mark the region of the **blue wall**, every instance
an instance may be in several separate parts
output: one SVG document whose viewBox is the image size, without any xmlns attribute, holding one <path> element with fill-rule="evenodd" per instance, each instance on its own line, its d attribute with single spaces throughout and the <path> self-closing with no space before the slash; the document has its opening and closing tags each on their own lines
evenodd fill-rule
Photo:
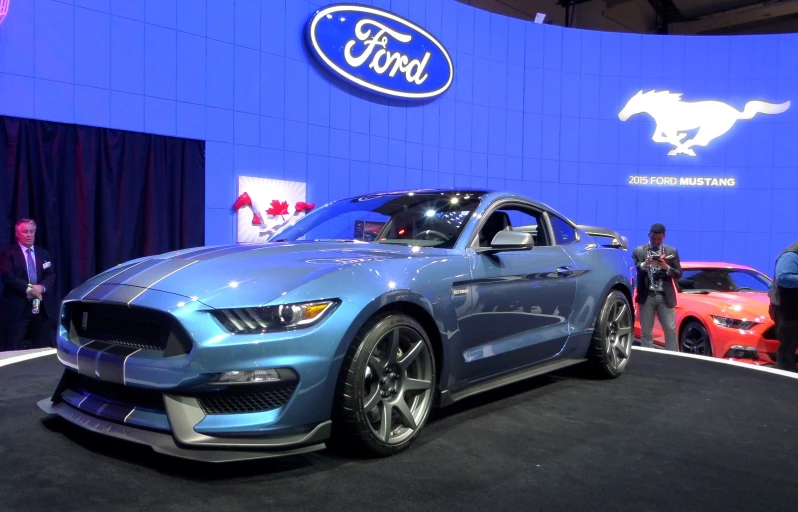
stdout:
<svg viewBox="0 0 798 512">
<path fill-rule="evenodd" d="M 308 201 L 319 203 L 362 192 L 398 188 L 470 186 L 514 189 L 541 200 L 584 223 L 613 226 L 640 244 L 651 222 L 662 221 L 669 227 L 668 240 L 679 247 L 684 259 L 724 260 L 752 264 L 770 273 L 774 256 L 798 235 L 798 128 L 798 36 L 707 37 L 651 36 L 583 31 L 533 24 L 480 11 L 451 0 L 376 0 L 369 2 L 409 18 L 439 37 L 451 54 L 456 68 L 454 85 L 444 96 L 423 106 L 378 102 L 317 70 L 303 44 L 302 28 L 313 11 L 325 2 L 284 0 L 15 0 L 0 30 L 0 114 L 207 139 L 206 234 L 209 245 L 234 241 L 235 175 L 244 174 L 308 182 Z M 668 146 L 651 142 L 653 124 L 648 116 L 621 123 L 616 116 L 628 98 L 643 87 L 683 91 L 686 100 L 719 99 L 740 108 L 750 99 L 794 102 L 787 113 L 744 121 L 693 157 L 667 157 Z M 735 176 L 739 185 L 735 189 L 633 188 L 626 183 L 631 174 Z"/>
</svg>

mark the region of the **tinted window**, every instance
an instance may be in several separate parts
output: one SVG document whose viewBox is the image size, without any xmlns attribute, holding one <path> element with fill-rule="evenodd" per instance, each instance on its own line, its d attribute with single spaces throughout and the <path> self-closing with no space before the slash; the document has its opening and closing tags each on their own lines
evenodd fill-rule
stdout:
<svg viewBox="0 0 798 512">
<path fill-rule="evenodd" d="M 447 192 L 443 193 L 412 193 L 366 196 L 337 201 L 313 211 L 305 217 L 278 230 L 271 236 L 270 241 L 324 240 L 356 240 L 387 244 L 430 246 L 445 248 L 453 247 L 468 220 L 480 202 L 480 196 L 469 193 Z"/>
<path fill-rule="evenodd" d="M 523 205 L 509 205 L 493 211 L 482 226 L 478 235 L 479 246 L 484 247 L 490 246 L 493 239 L 498 232 L 502 230 L 509 230 L 529 233 L 533 235 L 535 246 L 542 246 L 549 245 L 546 237 L 545 230 L 541 228 L 542 224 L 542 216 L 540 212 Z"/>
<path fill-rule="evenodd" d="M 758 273 L 746 270 L 726 269 L 720 269 L 696 269 L 684 270 L 682 277 L 678 282 L 679 288 L 686 292 L 704 292 L 708 291 L 725 292 L 768 292 L 770 285 L 770 279 Z"/>
<path fill-rule="evenodd" d="M 765 292 L 769 291 L 771 283 L 760 275 L 745 271 L 734 271 L 729 273 L 730 277 L 738 288 L 738 291 L 752 291 Z M 744 290 L 739 290 L 741 288 Z"/>
<path fill-rule="evenodd" d="M 577 231 L 564 220 L 556 216 L 551 215 L 550 218 L 555 242 L 560 245 L 572 243 L 576 241 Z"/>
</svg>

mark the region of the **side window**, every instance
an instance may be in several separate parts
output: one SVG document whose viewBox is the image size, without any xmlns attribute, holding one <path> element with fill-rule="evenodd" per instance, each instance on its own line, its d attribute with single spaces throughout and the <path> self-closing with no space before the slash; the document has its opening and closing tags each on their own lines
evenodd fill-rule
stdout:
<svg viewBox="0 0 798 512">
<path fill-rule="evenodd" d="M 498 231 L 505 230 L 511 230 L 532 233 L 536 246 L 545 246 L 549 244 L 541 213 L 524 205 L 508 205 L 491 213 L 479 232 L 478 239 L 480 247 L 488 247 Z"/>
<path fill-rule="evenodd" d="M 577 231 L 564 220 L 551 214 L 550 219 L 555 242 L 559 245 L 569 244 L 576 241 Z"/>
</svg>

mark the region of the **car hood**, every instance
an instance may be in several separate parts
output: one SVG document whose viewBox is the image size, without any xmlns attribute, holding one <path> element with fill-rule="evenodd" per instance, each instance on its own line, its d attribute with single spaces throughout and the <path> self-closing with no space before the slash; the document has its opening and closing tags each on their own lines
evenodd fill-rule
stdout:
<svg viewBox="0 0 798 512">
<path fill-rule="evenodd" d="M 359 264 L 404 258 L 430 257 L 405 246 L 388 246 L 380 244 L 297 242 L 268 244 L 255 246 L 239 245 L 208 248 L 176 252 L 138 260 L 112 269 L 92 279 L 85 284 L 126 285 L 172 293 L 197 300 L 213 308 L 263 304 L 303 284 L 332 272 Z"/>
<path fill-rule="evenodd" d="M 767 293 L 753 292 L 740 292 L 736 293 L 718 292 L 713 292 L 703 296 L 710 300 L 719 307 L 721 312 L 731 317 L 735 317 L 741 314 L 761 316 L 759 315 L 768 315 L 768 308 L 770 303 L 769 298 Z"/>
</svg>

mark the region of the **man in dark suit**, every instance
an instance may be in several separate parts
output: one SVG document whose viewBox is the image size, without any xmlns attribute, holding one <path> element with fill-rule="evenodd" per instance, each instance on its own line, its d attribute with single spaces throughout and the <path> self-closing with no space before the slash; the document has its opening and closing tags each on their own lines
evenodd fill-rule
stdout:
<svg viewBox="0 0 798 512">
<path fill-rule="evenodd" d="M 55 274 L 50 256 L 47 250 L 34 244 L 36 232 L 36 223 L 29 219 L 21 219 L 14 225 L 17 242 L 0 252 L 0 276 L 3 286 L 0 296 L 0 326 L 4 326 L 5 336 L 5 347 L 0 347 L 0 350 L 20 350 L 25 336 L 30 328 L 31 340 L 35 347 L 45 347 L 54 345 L 50 335 L 49 318 L 57 318 L 57 309 L 50 304 L 48 292 L 53 286 L 55 281 Z"/>
<path fill-rule="evenodd" d="M 664 245 L 665 227 L 661 223 L 652 224 L 649 234 L 649 243 L 637 247 L 632 254 L 637 268 L 637 278 L 636 301 L 639 305 L 639 311 L 641 326 L 641 342 L 644 347 L 653 347 L 652 333 L 656 314 L 665 335 L 665 349 L 677 351 L 678 347 L 675 326 L 675 308 L 677 301 L 674 280 L 678 280 L 682 274 L 679 255 L 677 249 Z"/>
</svg>

